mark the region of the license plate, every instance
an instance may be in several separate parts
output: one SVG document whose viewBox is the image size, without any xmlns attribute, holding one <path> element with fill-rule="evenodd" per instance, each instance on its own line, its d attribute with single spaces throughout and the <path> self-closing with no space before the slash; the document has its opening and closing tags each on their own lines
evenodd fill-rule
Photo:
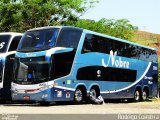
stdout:
<svg viewBox="0 0 160 120">
<path fill-rule="evenodd" d="M 23 96 L 23 100 L 29 100 L 30 98 L 30 96 Z"/>
</svg>

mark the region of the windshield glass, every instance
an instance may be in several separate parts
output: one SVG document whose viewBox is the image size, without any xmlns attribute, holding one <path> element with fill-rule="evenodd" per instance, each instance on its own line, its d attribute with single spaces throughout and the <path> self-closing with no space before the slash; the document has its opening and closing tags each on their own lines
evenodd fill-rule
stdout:
<svg viewBox="0 0 160 120">
<path fill-rule="evenodd" d="M 41 56 L 39 57 L 27 58 L 15 59 L 14 64 L 14 80 L 16 83 L 23 84 L 36 84 L 41 82 L 45 82 L 49 80 L 50 79 L 49 74 L 49 64 L 50 66 L 49 62 L 45 61 L 45 56 Z"/>
<path fill-rule="evenodd" d="M 58 28 L 53 28 L 55 29 L 46 29 L 40 30 L 30 31 L 26 32 L 24 36 L 23 36 L 21 41 L 18 47 L 18 51 L 25 51 L 23 52 L 28 51 L 26 52 L 31 51 L 36 51 L 48 49 L 56 45 L 55 44 L 58 34 L 59 30 Z"/>
<path fill-rule="evenodd" d="M 0 35 L 0 53 L 3 53 L 7 51 L 8 44 L 11 36 L 9 35 Z"/>
</svg>

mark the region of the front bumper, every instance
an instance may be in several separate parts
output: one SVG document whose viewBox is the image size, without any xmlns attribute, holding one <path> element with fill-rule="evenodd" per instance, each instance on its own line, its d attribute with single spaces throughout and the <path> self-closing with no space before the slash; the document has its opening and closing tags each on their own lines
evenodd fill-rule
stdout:
<svg viewBox="0 0 160 120">
<path fill-rule="evenodd" d="M 36 102 L 41 101 L 45 101 L 49 102 L 58 101 L 72 101 L 74 97 L 74 91 L 72 90 L 66 90 L 66 89 L 51 87 L 53 88 L 50 88 L 46 90 L 41 91 L 36 93 L 20 93 L 13 91 L 12 92 L 12 100 L 17 101 L 38 101 Z"/>
<path fill-rule="evenodd" d="M 54 97 L 53 99 L 53 94 L 51 94 L 53 89 L 49 89 L 35 93 L 21 93 L 13 91 L 12 92 L 12 100 L 19 101 L 53 101 Z"/>
</svg>

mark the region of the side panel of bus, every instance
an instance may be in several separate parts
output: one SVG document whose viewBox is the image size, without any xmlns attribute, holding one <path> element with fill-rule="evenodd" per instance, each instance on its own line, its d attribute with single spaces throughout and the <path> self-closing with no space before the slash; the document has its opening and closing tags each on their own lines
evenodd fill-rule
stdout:
<svg viewBox="0 0 160 120">
<path fill-rule="evenodd" d="M 118 51 L 119 53 L 121 48 L 118 49 L 120 50 L 111 49 L 110 48 L 110 52 L 105 51 L 105 47 L 103 52 L 103 47 L 101 50 L 94 46 L 94 43 L 91 47 L 89 43 L 85 44 L 85 38 L 85 34 L 83 34 L 84 40 L 80 42 L 75 62 L 73 69 L 74 69 L 72 74 L 73 79 L 77 79 L 77 83 L 84 84 L 86 87 L 88 92 L 92 86 L 93 85 L 98 85 L 102 94 L 104 98 L 132 98 L 134 97 L 134 93 L 136 89 L 140 88 L 140 92 L 144 92 L 142 91 L 146 89 L 149 91 L 148 95 L 151 96 L 156 96 L 157 94 L 157 68 L 156 70 L 157 65 L 156 63 L 152 63 L 147 61 L 148 60 L 142 60 L 146 58 L 142 58 L 139 59 L 135 58 L 130 58 L 119 56 L 117 55 Z M 155 60 L 156 54 L 152 54 L 154 55 L 147 59 L 153 59 L 154 62 Z M 96 40 L 95 46 L 100 43 Z M 108 48 L 112 46 L 113 44 L 109 45 L 108 44 Z M 102 48 L 105 44 L 101 44 Z"/>
<path fill-rule="evenodd" d="M 10 100 L 11 98 L 11 86 L 13 71 L 13 64 L 15 55 L 15 51 L 17 48 L 19 42 L 21 38 L 21 36 L 19 35 L 17 36 L 15 36 L 11 38 L 11 41 L 8 48 L 8 52 L 6 54 L 5 52 L 5 57 L 3 61 L 3 65 L 2 65 L 3 67 L 1 75 L 2 75 L 1 81 L 2 87 L 0 90 L 1 99 L 6 99 Z"/>
</svg>

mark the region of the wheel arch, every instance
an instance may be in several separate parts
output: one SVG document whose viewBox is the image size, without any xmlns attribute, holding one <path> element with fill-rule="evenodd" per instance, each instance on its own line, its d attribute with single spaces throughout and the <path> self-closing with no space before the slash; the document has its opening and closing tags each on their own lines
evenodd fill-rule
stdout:
<svg viewBox="0 0 160 120">
<path fill-rule="evenodd" d="M 86 91 L 87 89 L 87 88 L 86 84 L 82 83 L 80 83 L 76 85 L 74 89 L 76 90 L 77 88 L 81 86 L 85 87 Z"/>
<path fill-rule="evenodd" d="M 89 92 L 93 87 L 98 93 L 99 96 L 100 94 L 100 88 L 99 84 L 95 83 L 96 84 L 91 84 L 89 88 Z"/>
<path fill-rule="evenodd" d="M 140 93 L 142 93 L 142 87 L 139 85 L 137 85 L 134 90 L 134 92 L 137 90 L 139 90 Z"/>
<path fill-rule="evenodd" d="M 82 83 L 83 84 L 78 84 L 75 86 L 75 90 L 79 88 L 83 90 L 85 91 L 83 91 L 86 96 L 87 94 L 87 89 L 86 85 Z"/>
</svg>

